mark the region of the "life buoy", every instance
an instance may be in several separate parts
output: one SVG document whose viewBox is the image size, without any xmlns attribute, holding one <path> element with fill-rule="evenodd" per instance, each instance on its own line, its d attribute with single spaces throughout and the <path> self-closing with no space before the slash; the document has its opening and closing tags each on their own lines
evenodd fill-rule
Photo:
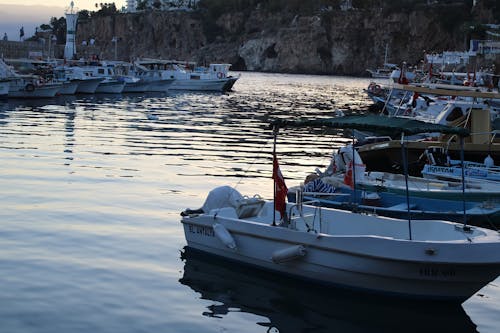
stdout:
<svg viewBox="0 0 500 333">
<path fill-rule="evenodd" d="M 218 72 L 217 75 L 218 78 L 220 79 L 224 78 L 224 74 L 222 72 Z"/>
<path fill-rule="evenodd" d="M 25 90 L 26 91 L 30 92 L 34 91 L 35 87 L 32 83 L 28 83 L 27 85 L 26 83 Z"/>
</svg>

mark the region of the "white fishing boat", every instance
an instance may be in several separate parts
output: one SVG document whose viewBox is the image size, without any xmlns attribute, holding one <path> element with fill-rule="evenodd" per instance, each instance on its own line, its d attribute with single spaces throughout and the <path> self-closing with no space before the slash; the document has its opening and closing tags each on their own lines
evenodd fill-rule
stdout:
<svg viewBox="0 0 500 333">
<path fill-rule="evenodd" d="M 207 67 L 196 67 L 195 63 L 189 63 L 169 60 L 147 59 L 136 60 L 135 63 L 151 70 L 160 70 L 163 79 L 174 79 L 174 81 L 169 87 L 170 90 L 214 91 L 230 91 L 239 77 L 229 75 L 230 64 L 211 64 Z"/>
<path fill-rule="evenodd" d="M 124 88 L 122 92 L 127 93 L 143 92 L 147 92 L 149 88 L 150 84 L 144 80 L 140 78 L 132 76 L 119 76 L 118 80 L 124 82 L 125 84 Z"/>
<path fill-rule="evenodd" d="M 140 64 L 140 62 L 135 62 L 125 70 L 129 73 L 134 76 L 138 78 L 145 83 L 147 92 L 167 92 L 174 81 L 174 78 L 164 78 L 161 71 L 153 66 L 145 66 Z"/>
<path fill-rule="evenodd" d="M 61 81 L 59 82 L 63 85 L 62 86 L 58 92 L 58 94 L 63 95 L 73 95 L 75 94 L 77 90 L 79 85 L 79 81 L 75 80 L 69 80 L 65 81 Z"/>
<path fill-rule="evenodd" d="M 203 206 L 198 210 L 186 210 L 181 214 L 186 240 L 189 247 L 245 264 L 324 284 L 405 297 L 464 301 L 500 274 L 500 236 L 497 231 L 437 220 L 404 220 L 355 213 L 300 203 L 285 203 L 286 189 L 274 151 L 273 176 L 275 183 L 275 200 L 264 200 L 257 196 L 246 198 L 233 188 L 225 186 L 214 189 L 209 193 Z M 285 122 L 276 122 L 274 134 L 278 125 L 286 126 Z"/>
<path fill-rule="evenodd" d="M 113 66 L 109 66 L 104 63 L 103 64 L 87 65 L 79 66 L 83 72 L 86 77 L 95 78 L 100 78 L 101 80 L 96 88 L 95 93 L 101 93 L 118 94 L 122 92 L 125 86 L 125 82 L 123 80 L 119 80 L 115 74 Z"/>
<path fill-rule="evenodd" d="M 113 73 L 117 80 L 125 83 L 122 93 L 142 93 L 150 91 L 153 91 L 151 81 L 146 79 L 142 76 L 137 75 L 137 71 L 141 71 L 137 68 L 132 63 L 121 61 L 106 61 L 101 64 L 108 67 L 112 67 Z M 165 86 L 163 86 L 161 91 L 166 91 Z"/>
<path fill-rule="evenodd" d="M 47 98 L 54 97 L 58 92 L 62 86 L 60 83 L 55 83 L 50 81 L 46 81 L 43 77 L 29 74 L 20 74 L 14 70 L 12 66 L 7 65 L 4 61 L 0 59 L 0 79 L 4 82 L 8 82 L 8 98 Z"/>
<path fill-rule="evenodd" d="M 110 78 L 103 78 L 103 79 L 99 84 L 96 89 L 95 93 L 101 93 L 118 94 L 122 93 L 123 90 L 125 86 L 125 82 Z"/>
<path fill-rule="evenodd" d="M 75 93 L 80 94 L 91 94 L 95 93 L 98 86 L 103 79 L 94 77 L 86 76 L 82 68 L 75 66 L 57 66 L 54 70 L 56 77 L 60 77 L 65 81 L 69 81 L 77 83 L 77 87 Z"/>
<path fill-rule="evenodd" d="M 445 150 L 441 147 L 429 147 L 425 152 L 425 154 L 427 161 L 422 171 L 422 175 L 424 178 L 446 180 L 461 180 L 462 176 L 466 179 L 500 182 L 500 167 L 494 165 L 494 159 L 489 155 L 486 157 L 484 163 L 480 163 L 468 161 L 463 161 L 450 159 Z"/>
<path fill-rule="evenodd" d="M 50 82 L 44 83 L 40 81 L 39 77 L 31 75 L 20 75 L 9 78 L 9 98 L 48 98 L 55 97 L 63 85 L 59 83 L 54 83 Z"/>
<path fill-rule="evenodd" d="M 357 188 L 363 190 L 371 192 L 385 192 L 404 196 L 408 192 L 411 197 L 461 201 L 466 197 L 467 201 L 476 202 L 500 201 L 500 183 L 494 182 L 483 182 L 476 179 L 466 178 L 464 186 L 460 178 L 452 179 L 432 179 L 380 171 L 365 171 L 365 164 L 356 150 L 352 148 L 352 144 L 340 149 L 332 159 L 332 163 L 322 175 L 325 182 L 335 186 L 343 183 L 351 186 L 356 183 Z M 398 119 L 393 117 L 392 120 Z M 354 163 L 355 167 L 351 167 Z"/>
<path fill-rule="evenodd" d="M 386 44 L 384 60 L 383 66 L 375 69 L 366 69 L 367 72 L 369 72 L 371 77 L 374 78 L 384 79 L 388 79 L 390 78 L 393 71 L 398 69 L 397 65 L 392 63 L 388 63 L 388 44 Z"/>
</svg>

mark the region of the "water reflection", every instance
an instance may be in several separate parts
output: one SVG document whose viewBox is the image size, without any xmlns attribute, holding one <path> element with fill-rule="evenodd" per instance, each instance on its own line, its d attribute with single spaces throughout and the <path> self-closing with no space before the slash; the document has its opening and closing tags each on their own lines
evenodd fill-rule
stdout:
<svg viewBox="0 0 500 333">
<path fill-rule="evenodd" d="M 388 299 L 342 290 L 319 287 L 309 282 L 293 280 L 283 276 L 261 271 L 201 253 L 186 247 L 182 256 L 185 262 L 184 274 L 179 282 L 201 294 L 201 298 L 218 303 L 208 306 L 203 315 L 222 319 L 231 312 L 249 313 L 268 318 L 269 322 L 255 324 L 269 327 L 268 332 L 281 332 L 285 333 L 302 332 L 422 332 L 477 332 L 476 327 L 459 304 Z"/>
</svg>

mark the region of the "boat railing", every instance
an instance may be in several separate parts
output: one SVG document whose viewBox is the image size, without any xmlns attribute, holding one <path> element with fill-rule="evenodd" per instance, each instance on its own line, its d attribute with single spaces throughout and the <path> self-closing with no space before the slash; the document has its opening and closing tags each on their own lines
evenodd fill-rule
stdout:
<svg viewBox="0 0 500 333">
<path fill-rule="evenodd" d="M 321 230 L 321 208 L 319 200 L 312 200 L 304 201 L 304 194 L 308 194 L 313 192 L 303 192 L 302 189 L 299 189 L 295 192 L 296 198 L 295 204 L 290 206 L 289 213 L 289 221 L 291 229 L 297 230 L 297 221 L 300 220 L 302 221 L 307 229 L 307 232 L 312 231 L 318 234 L 318 230 L 315 229 L 316 216 L 319 216 L 319 230 Z M 304 214 L 303 204 L 307 205 L 313 210 L 311 214 Z"/>
</svg>

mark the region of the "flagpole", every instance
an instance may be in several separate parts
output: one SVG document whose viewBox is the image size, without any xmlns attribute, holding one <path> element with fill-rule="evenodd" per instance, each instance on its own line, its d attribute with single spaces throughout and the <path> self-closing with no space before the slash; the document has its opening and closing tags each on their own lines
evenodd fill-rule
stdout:
<svg viewBox="0 0 500 333">
<path fill-rule="evenodd" d="M 273 176 L 274 176 L 274 171 L 275 173 L 274 166 L 274 161 L 276 158 L 276 148 L 278 131 L 278 127 L 276 124 L 273 128 L 273 134 L 274 138 L 273 145 Z M 276 179 L 273 177 L 273 201 L 274 207 L 273 217 L 273 221 L 272 226 L 276 226 L 276 220 L 275 222 L 276 212 Z"/>
</svg>

